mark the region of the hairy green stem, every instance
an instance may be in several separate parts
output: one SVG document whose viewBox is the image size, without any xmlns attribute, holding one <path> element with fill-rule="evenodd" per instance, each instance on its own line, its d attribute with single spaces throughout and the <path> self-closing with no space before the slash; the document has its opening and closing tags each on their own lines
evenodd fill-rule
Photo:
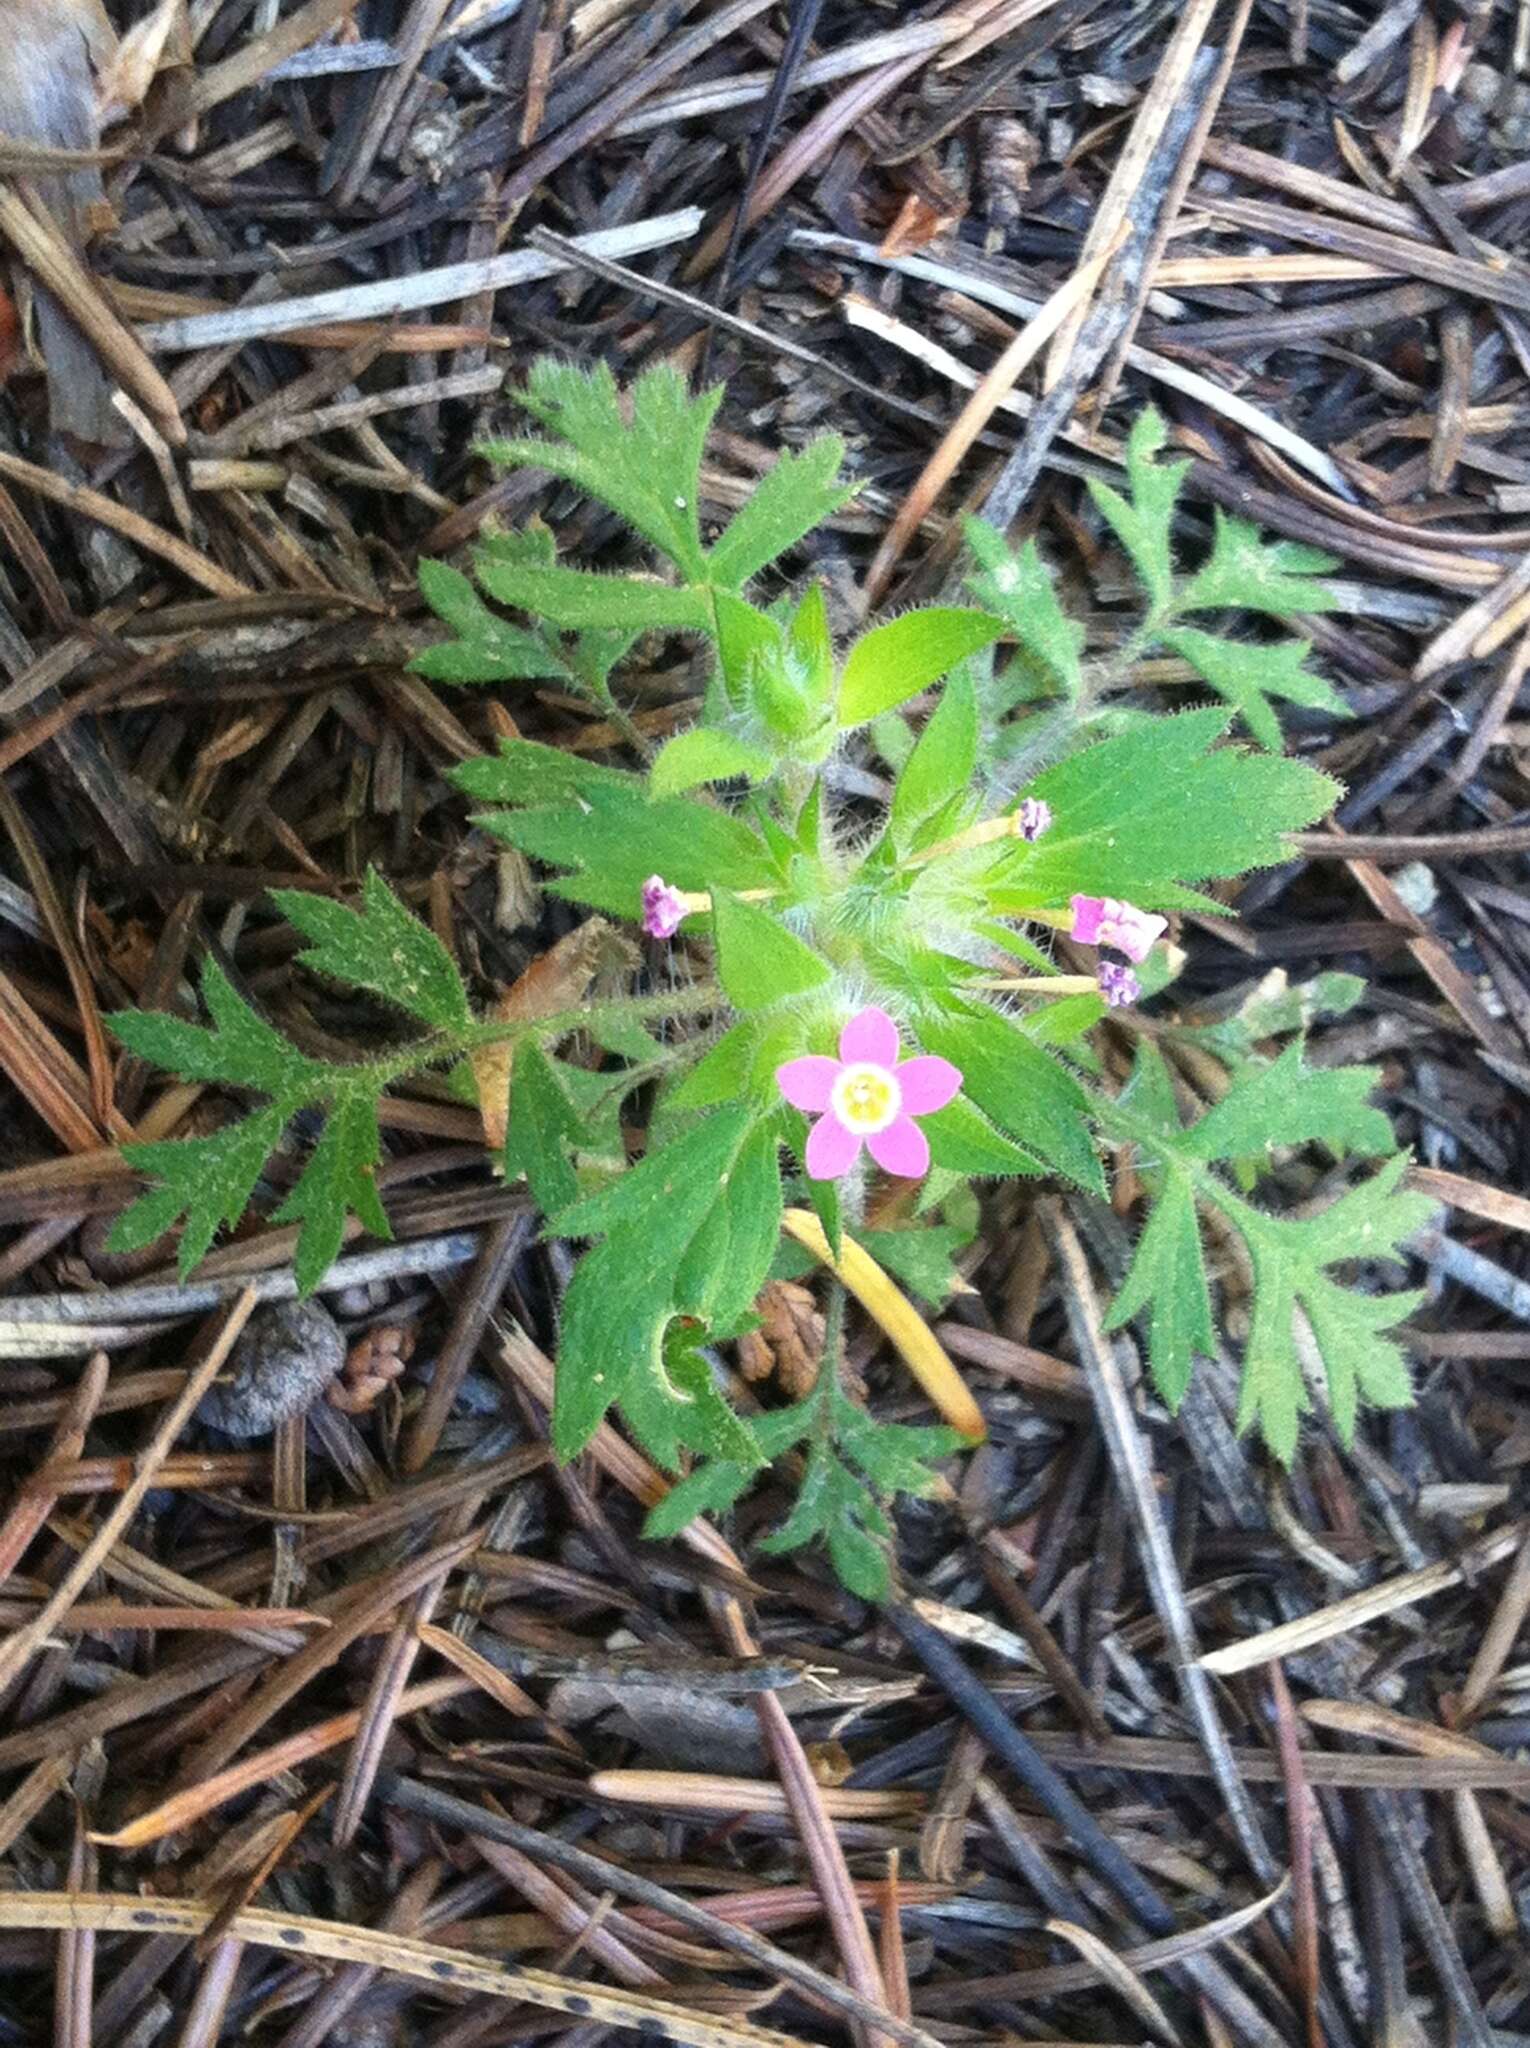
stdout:
<svg viewBox="0 0 1530 2048">
<path fill-rule="evenodd" d="M 717 1008 L 723 999 L 715 986 L 705 985 L 649 997 L 627 998 L 555 1012 L 537 1018 L 508 1020 L 482 1019 L 465 1031 L 433 1034 L 374 1060 L 362 1061 L 341 1070 L 345 1084 L 363 1083 L 370 1092 L 379 1092 L 414 1073 L 481 1051 L 542 1035 L 556 1037 L 578 1030 L 596 1029 L 603 1021 L 665 1021 L 674 1018 L 705 1015 Z"/>
</svg>

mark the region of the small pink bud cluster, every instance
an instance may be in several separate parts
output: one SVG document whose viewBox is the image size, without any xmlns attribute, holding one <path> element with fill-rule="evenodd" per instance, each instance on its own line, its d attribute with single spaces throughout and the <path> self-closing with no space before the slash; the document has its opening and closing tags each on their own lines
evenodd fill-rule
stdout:
<svg viewBox="0 0 1530 2048">
<path fill-rule="evenodd" d="M 641 894 L 643 931 L 649 936 L 663 941 L 673 937 L 687 913 L 685 899 L 656 873 L 643 884 Z"/>
<path fill-rule="evenodd" d="M 1082 944 L 1110 947 L 1124 954 L 1134 964 L 1143 962 L 1168 925 L 1164 918 L 1117 899 L 1077 894 L 1071 898 L 1072 917 L 1071 938 Z M 1111 1008 L 1129 1005 L 1139 999 L 1142 987 L 1132 968 L 1113 961 L 1103 961 L 1097 970 L 1098 990 Z"/>
<path fill-rule="evenodd" d="M 1053 822 L 1053 815 L 1050 805 L 1043 799 L 1027 798 L 1022 801 L 1014 815 L 1016 836 L 1029 843 L 1035 843 L 1049 830 Z"/>
<path fill-rule="evenodd" d="M 1141 984 L 1133 968 L 1122 963 L 1107 960 L 1100 963 L 1097 972 L 1097 982 L 1100 994 L 1109 1008 L 1130 1006 L 1141 997 Z"/>
</svg>

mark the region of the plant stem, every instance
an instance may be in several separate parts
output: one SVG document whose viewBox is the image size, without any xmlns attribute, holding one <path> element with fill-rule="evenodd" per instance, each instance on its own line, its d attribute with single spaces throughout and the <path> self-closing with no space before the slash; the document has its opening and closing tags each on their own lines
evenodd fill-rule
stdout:
<svg viewBox="0 0 1530 2048">
<path fill-rule="evenodd" d="M 718 1007 L 722 999 L 716 987 L 705 984 L 652 996 L 622 999 L 560 1011 L 533 1019 L 479 1020 L 465 1031 L 439 1034 L 416 1041 L 387 1055 L 340 1069 L 339 1087 L 359 1084 L 369 1092 L 380 1091 L 408 1075 L 468 1054 L 536 1035 L 559 1036 L 606 1021 L 661 1021 L 679 1017 L 705 1015 Z M 294 1109 L 310 1098 L 303 1096 L 294 1103 Z"/>
<path fill-rule="evenodd" d="M 652 759 L 654 749 L 638 727 L 630 714 L 618 701 L 607 684 L 596 692 L 596 700 L 611 722 L 641 760 L 646 763 Z"/>
<path fill-rule="evenodd" d="M 984 978 L 970 985 L 989 990 L 1038 992 L 1060 996 L 1098 992 L 1098 982 L 1094 976 L 1060 974 L 1049 976 L 1007 977 Z"/>
<path fill-rule="evenodd" d="M 817 1405 L 814 1421 L 815 1435 L 825 1442 L 832 1437 L 832 1399 L 839 1386 L 844 1336 L 846 1288 L 838 1276 L 831 1273 L 825 1310 L 825 1326 L 820 1365 L 814 1396 Z"/>
</svg>

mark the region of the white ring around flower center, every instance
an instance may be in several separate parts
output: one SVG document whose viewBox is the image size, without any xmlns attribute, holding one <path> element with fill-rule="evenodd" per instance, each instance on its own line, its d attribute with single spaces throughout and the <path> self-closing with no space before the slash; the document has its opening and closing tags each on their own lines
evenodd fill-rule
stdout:
<svg viewBox="0 0 1530 2048">
<path fill-rule="evenodd" d="M 832 1085 L 830 1104 L 832 1112 L 841 1123 L 856 1133 L 870 1136 L 887 1129 L 899 1115 L 902 1105 L 902 1091 L 894 1073 L 886 1067 L 870 1062 L 854 1062 L 843 1067 Z"/>
</svg>

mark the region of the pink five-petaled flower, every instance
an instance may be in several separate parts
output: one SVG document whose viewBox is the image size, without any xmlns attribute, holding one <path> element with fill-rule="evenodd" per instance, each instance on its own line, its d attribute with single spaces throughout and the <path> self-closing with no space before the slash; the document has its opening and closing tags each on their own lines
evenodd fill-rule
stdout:
<svg viewBox="0 0 1530 2048">
<path fill-rule="evenodd" d="M 899 1064 L 900 1038 L 894 1019 L 877 1006 L 867 1006 L 845 1024 L 840 1034 L 838 1059 L 823 1055 L 805 1055 L 776 1067 L 776 1079 L 787 1101 L 802 1111 L 819 1114 L 809 1130 L 805 1163 L 810 1178 L 826 1181 L 846 1175 L 856 1163 L 863 1144 L 880 1167 L 899 1177 L 918 1178 L 930 1168 L 929 1143 L 912 1119 L 946 1107 L 961 1086 L 961 1072 L 950 1062 L 935 1055 L 918 1055 Z"/>
<path fill-rule="evenodd" d="M 655 873 L 641 886 L 642 926 L 645 933 L 653 938 L 667 940 L 673 936 L 687 913 L 687 906 L 681 894 Z"/>
<path fill-rule="evenodd" d="M 1075 894 L 1070 898 L 1073 921 L 1070 936 L 1082 944 L 1111 946 L 1125 954 L 1133 963 L 1143 962 L 1156 940 L 1167 930 L 1167 920 L 1117 899 Z"/>
</svg>

